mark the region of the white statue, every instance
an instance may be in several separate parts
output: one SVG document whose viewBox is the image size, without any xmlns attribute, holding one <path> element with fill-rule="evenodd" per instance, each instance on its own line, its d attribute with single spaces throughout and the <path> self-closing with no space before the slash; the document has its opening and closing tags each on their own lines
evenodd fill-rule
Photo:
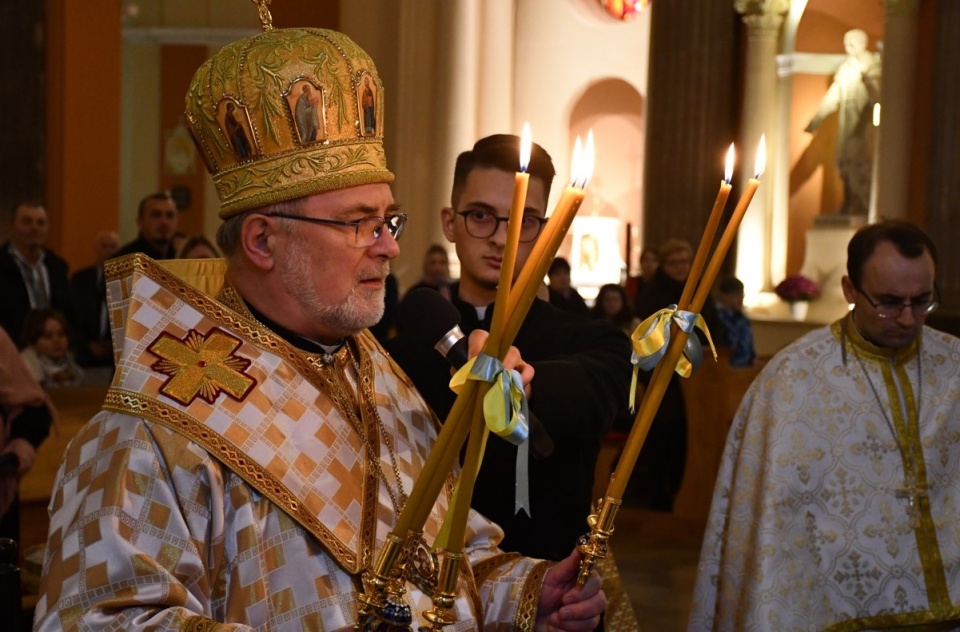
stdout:
<svg viewBox="0 0 960 632">
<path fill-rule="evenodd" d="M 806 128 L 808 134 L 816 131 L 823 119 L 834 112 L 838 112 L 838 131 L 836 148 L 837 166 L 844 185 L 844 202 L 839 212 L 845 214 L 867 214 L 869 206 L 874 139 L 872 120 L 873 105 L 879 101 L 881 64 L 879 54 L 867 51 L 868 36 L 863 30 L 855 29 L 847 32 L 844 37 L 844 46 L 848 57 L 835 73 L 833 82 L 824 96 L 817 112 Z"/>
</svg>

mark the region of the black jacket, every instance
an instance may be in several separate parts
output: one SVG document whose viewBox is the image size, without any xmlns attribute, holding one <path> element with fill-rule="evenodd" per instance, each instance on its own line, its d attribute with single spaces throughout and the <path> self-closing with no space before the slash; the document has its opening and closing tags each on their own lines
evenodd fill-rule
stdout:
<svg viewBox="0 0 960 632">
<path fill-rule="evenodd" d="M 112 356 L 105 359 L 96 359 L 91 356 L 87 345 L 91 342 L 103 342 L 111 340 L 109 326 L 102 328 L 102 312 L 106 298 L 105 280 L 102 266 L 94 265 L 77 271 L 70 279 L 71 290 L 74 301 L 74 311 L 75 319 L 73 325 L 77 339 L 77 362 L 82 366 L 113 366 Z"/>
<path fill-rule="evenodd" d="M 13 342 L 19 346 L 25 317 L 31 309 L 28 291 L 19 267 L 9 251 L 10 241 L 0 245 L 0 325 L 8 334 Z M 69 322 L 73 322 L 73 305 L 68 278 L 68 263 L 49 250 L 45 250 L 43 264 L 46 268 L 50 286 L 50 307 L 64 314 Z"/>
<path fill-rule="evenodd" d="M 175 259 L 177 253 L 172 243 L 170 243 L 165 251 L 159 251 L 145 239 L 139 233 L 136 239 L 122 246 L 113 256 L 115 258 L 136 253 L 143 253 L 155 260 Z"/>
<path fill-rule="evenodd" d="M 616 415 L 627 407 L 631 373 L 631 345 L 625 333 L 610 324 L 557 309 L 544 301 L 535 300 L 514 342 L 524 359 L 535 367 L 530 406 L 550 435 L 556 447 L 550 457 L 529 460 L 532 517 L 514 512 L 516 447 L 494 435 L 489 438 L 471 506 L 501 525 L 507 534 L 501 548 L 544 559 L 559 560 L 570 554 L 579 536 L 589 531 L 586 521 L 590 509 L 593 478 L 601 438 L 610 428 Z M 402 332 L 386 346 L 442 421 L 455 401 L 455 394 L 449 390 L 450 367 L 436 351 L 417 344 Z M 477 328 L 488 329 L 494 306 L 488 307 L 484 321 L 479 320 L 474 307 L 458 299 L 458 284 L 451 286 L 452 300 L 461 315 L 461 327 L 466 335 Z"/>
</svg>

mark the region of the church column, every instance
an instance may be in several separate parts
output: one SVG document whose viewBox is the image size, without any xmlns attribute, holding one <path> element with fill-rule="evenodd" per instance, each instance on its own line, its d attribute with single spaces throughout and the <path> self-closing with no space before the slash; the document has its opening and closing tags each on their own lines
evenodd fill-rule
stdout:
<svg viewBox="0 0 960 632">
<path fill-rule="evenodd" d="M 509 133 L 520 134 L 522 130 L 513 128 L 515 41 L 514 36 L 504 37 L 505 33 L 511 34 L 516 33 L 514 0 L 485 0 L 481 5 L 481 25 L 479 59 L 480 64 L 477 91 L 478 106 L 476 126 L 476 139 L 495 133 Z"/>
<path fill-rule="evenodd" d="M 877 177 L 875 181 L 877 205 L 877 215 L 881 218 L 903 218 L 907 214 L 910 168 L 910 152 L 903 149 L 911 146 L 917 36 L 917 20 L 919 0 L 884 0 L 885 9 L 884 40 L 882 59 L 881 112 L 881 123 L 879 128 Z"/>
<path fill-rule="evenodd" d="M 960 2 L 942 2 L 937 4 L 933 16 L 922 15 L 930 7 L 924 7 L 920 17 L 921 31 L 933 35 L 932 83 L 928 93 L 935 96 L 929 101 L 931 116 L 928 125 L 931 131 L 929 145 L 925 196 L 911 196 L 913 214 L 910 219 L 916 220 L 925 216 L 923 224 L 933 237 L 939 252 L 937 275 L 938 287 L 942 296 L 942 308 L 933 316 L 945 331 L 956 331 L 960 317 L 960 233 L 957 229 L 957 185 L 960 181 L 960 158 L 955 149 L 960 145 L 960 127 L 956 124 L 960 103 L 960 86 L 956 80 L 956 70 L 960 65 L 960 43 L 955 35 L 960 29 Z M 926 203 L 921 204 L 925 215 L 918 215 L 916 205 L 919 197 L 925 197 Z M 916 179 L 917 166 L 913 168 L 915 186 L 924 186 Z M 931 23 L 935 25 L 930 32 L 924 27 Z M 922 99 L 918 104 L 918 112 L 923 106 Z"/>
<path fill-rule="evenodd" d="M 740 141 L 737 145 L 739 178 L 742 186 L 752 177 L 757 147 L 761 135 L 766 135 L 767 155 L 766 174 L 775 174 L 777 170 L 776 160 L 778 143 L 777 108 L 778 82 L 776 60 L 780 30 L 789 6 L 789 0 L 735 0 L 734 7 L 742 15 L 748 34 L 746 56 L 743 109 Z M 768 175 L 761 183 L 749 210 L 745 215 L 738 234 L 738 243 L 751 245 L 746 248 L 737 247 L 736 275 L 744 282 L 746 294 L 750 295 L 772 287 L 771 268 L 774 187 L 772 178 Z"/>
</svg>

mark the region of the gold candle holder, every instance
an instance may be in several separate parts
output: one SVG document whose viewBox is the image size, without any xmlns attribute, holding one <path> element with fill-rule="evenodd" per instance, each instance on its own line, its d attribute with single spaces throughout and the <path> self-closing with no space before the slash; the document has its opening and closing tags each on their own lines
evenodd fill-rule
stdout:
<svg viewBox="0 0 960 632">
<path fill-rule="evenodd" d="M 406 541 L 392 534 L 389 534 L 373 568 L 362 575 L 362 589 L 357 598 L 358 617 L 353 629 L 359 632 L 373 632 L 381 629 L 383 625 L 391 626 L 390 629 L 407 630 L 412 622 L 412 613 L 403 600 L 405 592 L 404 583 L 401 577 L 402 569 L 402 559 L 410 541 L 416 539 L 416 534 L 410 533 Z"/>
<path fill-rule="evenodd" d="M 616 503 L 618 507 L 633 468 L 675 368 L 683 352 L 686 341 L 691 334 L 671 322 L 671 337 L 664 356 L 656 366 L 639 407 L 625 446 L 607 488 L 599 517 L 591 516 L 588 521 L 591 531 L 581 551 L 583 555 L 578 581 L 582 586 L 596 561 L 606 555 L 606 542 L 612 532 L 612 515 L 604 515 L 604 511 Z M 684 287 L 680 308 L 699 313 L 715 280 L 745 213 L 759 185 L 759 178 L 764 169 L 766 157 L 765 139 L 761 136 L 754 177 L 749 180 L 733 213 L 711 256 L 703 274 L 691 272 Z M 702 267 L 713 244 L 713 237 L 729 192 L 723 182 L 695 259 L 695 267 Z M 728 155 L 728 173 L 732 166 L 732 148 Z M 689 306 L 681 305 L 689 301 Z"/>
<path fill-rule="evenodd" d="M 581 537 L 576 549 L 581 553 L 582 557 L 577 580 L 577 584 L 583 586 L 598 560 L 607 558 L 609 554 L 608 541 L 614 530 L 614 520 L 622 504 L 620 499 L 607 496 L 600 502 L 596 513 L 588 516 L 588 524 L 591 528 L 591 532 Z"/>
<path fill-rule="evenodd" d="M 422 615 L 431 625 L 427 630 L 440 630 L 449 625 L 456 623 L 457 619 L 450 611 L 455 603 L 457 583 L 459 572 L 463 559 L 463 554 L 444 551 L 439 573 L 437 590 L 432 597 L 433 607 Z"/>
</svg>

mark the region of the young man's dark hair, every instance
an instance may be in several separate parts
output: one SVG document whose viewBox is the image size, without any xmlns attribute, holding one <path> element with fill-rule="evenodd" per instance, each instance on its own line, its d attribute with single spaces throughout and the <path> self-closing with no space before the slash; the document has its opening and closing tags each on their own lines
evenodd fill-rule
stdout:
<svg viewBox="0 0 960 632">
<path fill-rule="evenodd" d="M 458 156 L 455 166 L 451 200 L 451 206 L 458 209 L 458 203 L 470 172 L 480 168 L 491 168 L 509 172 L 516 172 L 520 166 L 517 159 L 520 137 L 507 134 L 498 134 L 485 137 L 476 142 L 471 150 L 463 152 Z M 540 179 L 544 186 L 545 197 L 549 199 L 550 188 L 556 172 L 549 154 L 540 145 L 533 143 L 531 147 L 531 156 L 527 171 L 531 177 Z"/>
</svg>

